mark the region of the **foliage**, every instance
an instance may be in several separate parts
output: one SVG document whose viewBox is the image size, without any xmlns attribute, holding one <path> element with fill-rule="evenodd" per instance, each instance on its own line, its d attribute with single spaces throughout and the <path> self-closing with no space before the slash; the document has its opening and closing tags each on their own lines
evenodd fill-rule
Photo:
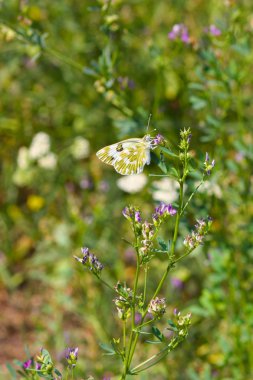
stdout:
<svg viewBox="0 0 253 380">
<path fill-rule="evenodd" d="M 191 154 L 205 160 L 203 152 L 207 151 L 216 161 L 215 171 L 210 180 L 200 187 L 198 197 L 193 197 L 180 228 L 180 238 L 185 237 L 196 215 L 201 218 L 210 213 L 213 219 L 212 236 L 205 241 L 204 255 L 191 255 L 180 268 L 174 270 L 164 292 L 168 304 L 193 314 L 193 321 L 188 340 L 143 378 L 170 379 L 252 379 L 251 337 L 253 312 L 252 307 L 252 161 L 251 104 L 252 82 L 251 68 L 252 56 L 252 3 L 245 1 L 224 0 L 220 2 L 178 1 L 136 1 L 127 3 L 120 0 L 89 2 L 36 0 L 24 1 L 0 1 L 1 84 L 2 94 L 0 107 L 1 159 L 1 293 L 6 296 L 18 317 L 28 298 L 30 307 L 26 311 L 29 323 L 22 322 L 15 334 L 30 345 L 32 350 L 43 345 L 60 357 L 64 346 L 80 346 L 79 371 L 98 379 L 118 371 L 110 356 L 101 357 L 98 341 L 107 341 L 120 327 L 113 323 L 110 290 L 95 284 L 70 258 L 84 245 L 96 251 L 107 269 L 108 281 L 115 283 L 123 276 L 130 285 L 133 281 L 135 260 L 132 251 L 120 237 L 130 241 L 130 235 L 118 212 L 128 203 L 137 204 L 149 215 L 152 203 L 158 201 L 175 202 L 179 189 L 167 178 L 142 177 L 142 188 L 127 187 L 114 171 L 99 164 L 94 153 L 103 146 L 125 138 L 145 135 L 148 115 L 152 112 L 152 124 L 169 140 L 169 151 L 175 149 L 179 129 L 190 126 L 193 133 Z M 23 347 L 19 343 L 19 354 L 14 353 L 13 330 L 8 324 L 10 314 L 6 314 L 3 362 L 17 357 L 24 361 Z M 189 197 L 202 180 L 196 175 L 190 178 L 185 192 Z M 168 241 L 167 232 L 162 230 L 161 247 Z M 151 161 L 163 167 L 163 161 L 154 155 Z M 161 267 L 154 268 L 153 281 L 159 277 Z M 159 169 L 152 164 L 150 172 L 160 174 Z M 140 360 L 149 353 L 138 352 Z M 175 162 L 171 155 L 165 162 Z M 3 368 L 3 379 L 8 376 Z M 21 301 L 16 307 L 16 297 Z"/>
</svg>

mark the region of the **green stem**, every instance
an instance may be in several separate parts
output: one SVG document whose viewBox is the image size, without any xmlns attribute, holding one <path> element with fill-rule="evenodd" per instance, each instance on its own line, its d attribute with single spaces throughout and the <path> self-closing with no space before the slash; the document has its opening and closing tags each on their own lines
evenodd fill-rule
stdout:
<svg viewBox="0 0 253 380">
<path fill-rule="evenodd" d="M 135 276 L 134 286 L 133 293 L 133 297 L 132 316 L 131 331 L 129 340 L 128 345 L 128 350 L 124 360 L 124 366 L 123 373 L 121 379 L 123 380 L 125 379 L 128 372 L 129 366 L 130 365 L 129 360 L 131 352 L 131 350 L 134 334 L 136 334 L 135 329 L 135 311 L 136 295 L 140 270 L 140 261 L 137 243 L 137 240 L 136 242 L 137 262 L 137 266 Z"/>
<path fill-rule="evenodd" d="M 147 280 L 148 268 L 148 264 L 146 264 L 144 270 L 144 283 L 143 298 L 143 303 L 145 303 L 146 298 L 147 284 Z"/>
<path fill-rule="evenodd" d="M 181 180 L 180 183 L 179 202 L 179 206 L 176 219 L 173 237 L 173 239 L 170 250 L 170 257 L 173 257 L 175 253 L 175 247 L 178 235 L 178 231 L 181 213 L 183 201 L 183 180 Z M 169 263 L 162 277 L 155 292 L 154 293 L 152 298 L 150 299 L 154 299 L 157 296 L 161 289 L 164 283 L 171 268 L 171 263 Z M 134 353 L 135 349 L 138 339 L 140 333 L 137 331 L 135 338 L 133 342 L 132 349 L 130 346 L 130 352 L 128 362 L 128 366 L 130 366 Z M 148 310 L 148 304 L 142 316 L 141 324 L 143 323 L 144 319 L 147 314 Z"/>
<path fill-rule="evenodd" d="M 204 182 L 204 175 L 201 181 L 198 186 L 197 186 L 193 192 L 190 196 L 182 209 L 181 214 L 182 215 L 190 202 L 193 197 L 196 193 L 200 187 Z"/>
<path fill-rule="evenodd" d="M 109 284 L 100 277 L 97 276 L 98 280 L 104 285 L 114 292 L 115 292 L 115 289 Z"/>
</svg>

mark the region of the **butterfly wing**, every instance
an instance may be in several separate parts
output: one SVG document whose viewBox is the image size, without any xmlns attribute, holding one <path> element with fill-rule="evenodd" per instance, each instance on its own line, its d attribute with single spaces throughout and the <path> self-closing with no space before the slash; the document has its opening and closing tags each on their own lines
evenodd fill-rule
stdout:
<svg viewBox="0 0 253 380">
<path fill-rule="evenodd" d="M 105 163 L 113 166 L 118 173 L 122 175 L 127 175 L 138 174 L 142 172 L 145 165 L 150 163 L 150 147 L 149 143 L 145 140 L 140 138 L 134 138 L 126 140 L 120 142 L 106 147 L 102 149 L 97 152 L 97 157 Z"/>
<path fill-rule="evenodd" d="M 128 146 L 123 146 L 124 148 L 120 155 L 117 158 L 113 166 L 118 173 L 122 175 L 129 175 L 138 174 L 142 172 L 145 165 L 150 163 L 150 150 L 146 143 L 145 144 L 141 138 L 139 141 L 133 143 Z"/>
<path fill-rule="evenodd" d="M 114 165 L 114 163 L 117 157 L 119 152 L 117 150 L 118 143 L 117 143 L 109 146 L 107 146 L 99 150 L 96 154 L 99 159 L 103 162 L 110 165 Z"/>
</svg>

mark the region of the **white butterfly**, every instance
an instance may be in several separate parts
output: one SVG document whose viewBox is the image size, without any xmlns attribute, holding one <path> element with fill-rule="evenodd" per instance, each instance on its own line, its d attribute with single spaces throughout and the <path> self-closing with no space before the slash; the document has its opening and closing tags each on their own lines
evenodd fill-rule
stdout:
<svg viewBox="0 0 253 380">
<path fill-rule="evenodd" d="M 145 165 L 149 165 L 151 160 L 150 153 L 151 149 L 155 149 L 155 144 L 153 144 L 153 139 L 150 135 L 146 135 L 142 138 L 133 138 L 125 140 L 119 142 L 105 147 L 98 151 L 96 154 L 99 159 L 105 163 L 113 166 L 118 173 L 122 175 L 129 175 L 138 174 L 142 172 Z"/>
</svg>

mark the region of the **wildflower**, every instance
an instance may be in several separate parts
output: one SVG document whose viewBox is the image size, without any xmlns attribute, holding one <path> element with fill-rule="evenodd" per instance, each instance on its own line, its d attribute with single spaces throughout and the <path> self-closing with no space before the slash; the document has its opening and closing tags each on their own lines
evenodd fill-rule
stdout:
<svg viewBox="0 0 253 380">
<path fill-rule="evenodd" d="M 145 174 L 141 173 L 142 174 L 126 176 L 122 177 L 117 180 L 117 186 L 122 190 L 127 193 L 133 194 L 136 193 L 140 192 L 145 186 L 147 183 L 147 177 Z"/>
<path fill-rule="evenodd" d="M 141 226 L 141 236 L 142 240 L 141 241 L 141 245 L 139 249 L 139 253 L 142 259 L 142 263 L 147 262 L 151 259 L 150 251 L 151 251 L 153 244 L 153 239 L 155 231 L 154 229 L 154 225 L 145 221 Z"/>
<path fill-rule="evenodd" d="M 20 169 L 28 169 L 30 164 L 29 153 L 28 148 L 24 146 L 21 146 L 18 152 L 17 160 L 17 164 Z"/>
<path fill-rule="evenodd" d="M 182 314 L 175 309 L 174 312 L 175 315 L 177 319 L 176 323 L 178 335 L 181 337 L 185 338 L 188 334 L 188 328 L 191 323 L 191 313 L 187 313 L 187 314 L 183 316 Z"/>
<path fill-rule="evenodd" d="M 92 189 L 94 186 L 93 182 L 89 177 L 85 176 L 86 177 L 83 177 L 79 183 L 79 184 L 81 188 L 81 189 L 85 190 Z"/>
<path fill-rule="evenodd" d="M 213 36 L 220 36 L 221 34 L 221 30 L 218 28 L 213 24 L 211 25 L 205 29 L 205 32 L 211 34 Z"/>
<path fill-rule="evenodd" d="M 29 154 L 30 158 L 35 160 L 40 158 L 47 154 L 49 152 L 50 146 L 50 139 L 49 135 L 43 132 L 39 132 L 33 137 L 32 142 L 29 149 Z"/>
<path fill-rule="evenodd" d="M 71 149 L 71 153 L 73 157 L 77 160 L 79 160 L 87 158 L 90 154 L 90 142 L 86 139 L 81 136 L 77 136 L 74 140 L 74 141 L 70 149 Z"/>
<path fill-rule="evenodd" d="M 118 317 L 123 320 L 127 320 L 130 317 L 131 313 L 131 309 L 133 298 L 133 291 L 125 285 L 123 285 L 119 282 L 118 282 L 115 287 L 115 291 L 120 295 L 114 299 L 114 302 L 118 312 Z"/>
<path fill-rule="evenodd" d="M 57 164 L 57 158 L 55 154 L 51 152 L 48 153 L 48 154 L 42 157 L 38 160 L 38 165 L 41 167 L 45 169 L 49 169 L 51 170 L 55 168 Z"/>
<path fill-rule="evenodd" d="M 162 202 L 169 203 L 176 201 L 176 200 L 178 196 L 178 191 L 179 185 L 177 181 L 165 177 L 161 179 L 161 180 L 153 182 L 154 188 L 155 188 L 152 195 L 154 200 Z"/>
<path fill-rule="evenodd" d="M 188 44 L 190 43 L 190 39 L 188 31 L 188 28 L 183 24 L 175 24 L 172 28 L 171 32 L 168 33 L 168 38 L 171 40 L 181 39 L 182 42 L 186 44 Z"/>
<path fill-rule="evenodd" d="M 137 325 L 141 323 L 142 318 L 142 314 L 138 312 L 136 313 L 135 314 L 135 324 Z"/>
<path fill-rule="evenodd" d="M 155 213 L 152 215 L 153 221 L 155 225 L 158 224 L 168 216 L 173 216 L 177 213 L 176 209 L 173 208 L 171 204 L 167 204 L 163 202 L 161 202 L 158 207 L 155 208 Z"/>
<path fill-rule="evenodd" d="M 173 288 L 178 289 L 182 289 L 183 285 L 183 281 L 180 279 L 176 277 L 173 277 L 171 280 L 171 284 Z"/>
<path fill-rule="evenodd" d="M 117 78 L 121 90 L 124 90 L 128 88 L 128 89 L 133 90 L 135 87 L 135 83 L 133 79 L 127 77 L 123 77 L 121 76 Z"/>
<path fill-rule="evenodd" d="M 207 218 L 207 220 L 202 219 L 198 220 L 197 219 L 197 224 L 195 226 L 195 231 L 192 231 L 184 240 L 184 244 L 186 248 L 190 251 L 194 249 L 198 246 L 203 243 L 204 237 L 208 232 L 210 228 L 212 223 L 212 219 L 211 218 Z"/>
<path fill-rule="evenodd" d="M 207 152 L 206 155 L 204 163 L 205 173 L 208 175 L 210 175 L 212 170 L 215 165 L 215 160 L 213 159 L 211 163 L 210 160 L 209 155 Z"/>
<path fill-rule="evenodd" d="M 162 317 L 162 316 L 165 312 L 166 308 L 166 303 L 165 298 L 163 298 L 159 299 L 157 296 L 156 298 L 151 300 L 148 308 L 148 312 L 152 314 L 154 318 L 158 319 Z"/>
<path fill-rule="evenodd" d="M 78 257 L 74 256 L 75 259 L 80 262 L 91 271 L 92 271 L 92 273 L 99 277 L 101 274 L 101 272 L 104 267 L 97 258 L 96 256 L 89 252 L 89 248 L 85 247 L 83 248 L 81 248 L 82 254 L 83 252 L 83 257 L 82 259 Z"/>
<path fill-rule="evenodd" d="M 153 144 L 156 145 L 164 145 L 165 141 L 165 139 L 161 134 L 157 134 L 155 138 L 153 140 Z"/>
<path fill-rule="evenodd" d="M 71 367 L 75 367 L 76 365 L 76 363 L 78 359 L 78 349 L 79 351 L 78 347 L 74 348 L 68 348 L 66 353 L 65 357 L 67 361 L 69 366 Z"/>
<path fill-rule="evenodd" d="M 123 209 L 122 213 L 125 218 L 131 222 L 134 226 L 135 230 L 139 231 L 141 227 L 141 214 L 139 209 L 132 206 L 127 206 Z"/>
<path fill-rule="evenodd" d="M 180 131 L 180 137 L 181 137 L 179 146 L 180 150 L 184 151 L 189 149 L 189 146 L 191 139 L 192 136 L 190 128 L 186 129 L 184 129 Z M 184 156 L 183 154 L 183 158 L 184 160 Z"/>
<path fill-rule="evenodd" d="M 31 368 L 31 367 L 33 363 L 33 361 L 31 357 L 30 359 L 29 359 L 23 363 L 23 367 L 25 370 Z"/>
</svg>

